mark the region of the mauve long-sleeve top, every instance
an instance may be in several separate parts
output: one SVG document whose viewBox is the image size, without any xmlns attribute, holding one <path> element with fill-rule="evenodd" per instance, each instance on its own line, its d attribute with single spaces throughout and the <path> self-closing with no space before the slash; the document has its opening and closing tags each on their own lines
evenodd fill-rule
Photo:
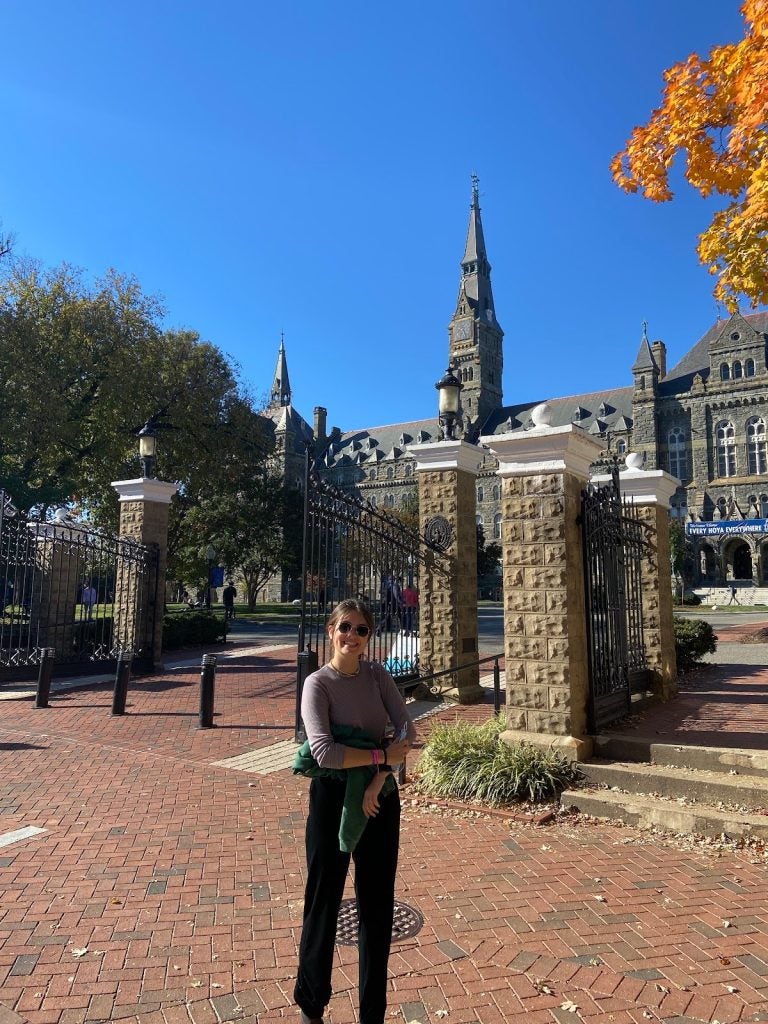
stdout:
<svg viewBox="0 0 768 1024">
<path fill-rule="evenodd" d="M 344 746 L 334 741 L 331 728 L 333 724 L 357 727 L 365 731 L 375 742 L 382 743 L 389 721 L 394 725 L 395 733 L 407 725 L 409 739 L 413 742 L 417 733 L 407 711 L 405 703 L 390 674 L 378 663 L 361 660 L 359 673 L 354 676 L 343 676 L 327 663 L 305 679 L 302 695 L 301 712 L 312 755 L 321 767 L 339 769 L 343 768 Z"/>
</svg>

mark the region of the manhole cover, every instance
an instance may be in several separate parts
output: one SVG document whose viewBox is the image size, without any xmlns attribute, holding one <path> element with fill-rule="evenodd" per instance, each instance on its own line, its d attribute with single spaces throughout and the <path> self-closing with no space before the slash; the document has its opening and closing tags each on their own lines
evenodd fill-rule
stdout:
<svg viewBox="0 0 768 1024">
<path fill-rule="evenodd" d="M 423 917 L 417 910 L 403 903 L 395 902 L 392 935 L 392 942 L 400 941 L 412 937 L 418 933 L 423 925 Z M 342 901 L 338 915 L 336 940 L 338 944 L 347 945 L 358 945 L 358 918 L 356 901 L 352 899 Z"/>
</svg>

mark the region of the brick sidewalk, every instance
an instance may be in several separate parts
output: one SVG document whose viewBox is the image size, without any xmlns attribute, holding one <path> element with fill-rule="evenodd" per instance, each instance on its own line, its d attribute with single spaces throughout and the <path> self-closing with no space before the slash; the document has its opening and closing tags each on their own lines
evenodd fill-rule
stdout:
<svg viewBox="0 0 768 1024">
<path fill-rule="evenodd" d="M 111 689 L 104 685 L 62 694 L 48 710 L 35 710 L 31 701 L 3 702 L 0 730 L 0 838 L 32 825 L 45 831 L 0 848 L 0 1023 L 71 1024 L 123 1021 L 127 1024 L 213 1024 L 228 1020 L 271 1022 L 299 1017 L 291 1001 L 303 892 L 303 831 L 307 782 L 284 769 L 261 774 L 231 768 L 231 759 L 275 749 L 285 759 L 293 721 L 293 650 L 226 662 L 217 674 L 216 730 L 197 731 L 198 671 L 179 671 L 132 685 L 126 718 L 110 717 Z M 429 805 L 406 790 L 398 898 L 423 913 L 425 925 L 417 936 L 393 947 L 390 1011 L 394 1020 L 489 1024 L 524 1017 L 532 1024 L 604 1018 L 614 1022 L 768 1020 L 768 873 L 761 851 L 666 841 L 638 830 L 567 817 L 550 826 L 536 827 L 472 812 L 454 813 Z M 356 1020 L 356 950 L 340 946 L 327 1022 L 349 1024 Z"/>
</svg>

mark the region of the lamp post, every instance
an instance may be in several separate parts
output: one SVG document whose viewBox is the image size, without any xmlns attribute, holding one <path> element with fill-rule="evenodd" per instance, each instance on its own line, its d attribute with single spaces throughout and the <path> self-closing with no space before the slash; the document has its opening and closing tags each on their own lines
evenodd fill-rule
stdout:
<svg viewBox="0 0 768 1024">
<path fill-rule="evenodd" d="M 139 452 L 142 464 L 142 475 L 146 478 L 153 477 L 154 472 L 157 442 L 157 435 L 155 427 L 150 420 L 146 422 L 139 432 Z"/>
<path fill-rule="evenodd" d="M 211 611 L 212 582 L 213 570 L 217 556 L 217 552 L 211 544 L 208 544 L 205 553 L 208 571 L 206 595 L 205 605 L 207 610 Z"/>
<path fill-rule="evenodd" d="M 455 366 L 450 363 L 443 377 L 434 385 L 439 392 L 439 422 L 441 429 L 441 440 L 455 440 L 455 429 L 460 407 L 460 393 L 463 387 L 462 383 L 455 374 Z"/>
</svg>

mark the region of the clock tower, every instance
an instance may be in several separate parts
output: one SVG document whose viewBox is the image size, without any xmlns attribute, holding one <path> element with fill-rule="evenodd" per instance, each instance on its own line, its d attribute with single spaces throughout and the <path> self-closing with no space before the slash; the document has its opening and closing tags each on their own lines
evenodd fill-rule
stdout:
<svg viewBox="0 0 768 1024">
<path fill-rule="evenodd" d="M 456 309 L 449 325 L 449 360 L 456 368 L 456 373 L 463 384 L 461 395 L 465 426 L 479 427 L 493 411 L 502 405 L 503 332 L 496 319 L 490 276 L 491 268 L 486 252 L 479 203 L 478 177 L 472 175 L 472 199 L 465 252 L 461 264 L 462 273 Z"/>
</svg>

